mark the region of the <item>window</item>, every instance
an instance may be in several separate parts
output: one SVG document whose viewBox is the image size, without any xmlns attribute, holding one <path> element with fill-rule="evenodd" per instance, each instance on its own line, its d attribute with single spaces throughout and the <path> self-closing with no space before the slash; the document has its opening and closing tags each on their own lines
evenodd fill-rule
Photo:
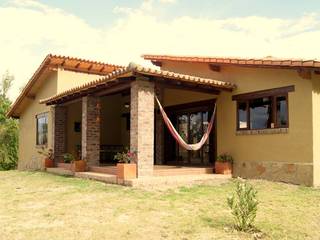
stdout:
<svg viewBox="0 0 320 240">
<path fill-rule="evenodd" d="M 237 130 L 254 130 L 259 129 L 282 128 L 287 128 L 289 124 L 288 123 L 288 92 L 294 91 L 294 86 L 287 87 L 262 91 L 251 93 L 236 95 L 233 96 L 233 100 L 237 100 Z"/>
<path fill-rule="evenodd" d="M 48 115 L 47 113 L 43 113 L 36 116 L 36 144 L 39 145 L 46 145 L 48 141 Z"/>
</svg>

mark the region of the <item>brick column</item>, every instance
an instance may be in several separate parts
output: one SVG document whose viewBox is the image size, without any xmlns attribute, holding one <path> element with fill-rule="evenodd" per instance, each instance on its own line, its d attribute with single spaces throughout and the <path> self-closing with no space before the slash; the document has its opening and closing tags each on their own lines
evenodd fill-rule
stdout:
<svg viewBox="0 0 320 240">
<path fill-rule="evenodd" d="M 164 122 L 157 103 L 155 103 L 156 110 L 157 108 L 155 119 L 156 117 L 156 124 L 155 128 L 156 128 L 155 144 L 156 152 L 155 150 L 156 160 L 156 164 L 163 164 L 164 160 Z M 159 100 L 162 105 L 163 103 L 163 88 L 161 87 L 156 87 L 156 93 Z"/>
<path fill-rule="evenodd" d="M 153 175 L 154 151 L 154 83 L 149 81 L 147 79 L 137 78 L 136 81 L 132 82 L 131 89 L 131 106 L 130 113 L 131 117 L 130 132 L 130 151 L 137 151 L 137 161 L 138 177 L 145 176 L 149 176 Z"/>
<path fill-rule="evenodd" d="M 62 106 L 57 105 L 52 107 L 52 138 L 53 136 L 52 143 L 52 147 L 54 155 L 54 161 L 56 165 L 59 162 L 63 161 L 63 154 L 66 153 L 66 130 L 67 112 L 67 108 Z"/>
<path fill-rule="evenodd" d="M 82 149 L 82 159 L 86 160 L 88 166 L 99 165 L 100 155 L 100 100 L 98 97 L 90 96 L 82 97 L 82 145 L 81 143 Z"/>
</svg>

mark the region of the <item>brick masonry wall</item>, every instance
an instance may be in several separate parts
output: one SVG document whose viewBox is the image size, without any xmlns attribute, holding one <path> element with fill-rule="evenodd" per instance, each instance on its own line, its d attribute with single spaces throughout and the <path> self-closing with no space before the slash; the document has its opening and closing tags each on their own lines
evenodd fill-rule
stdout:
<svg viewBox="0 0 320 240">
<path fill-rule="evenodd" d="M 156 117 L 155 115 L 156 121 L 156 127 L 155 125 L 156 130 L 155 143 L 156 164 L 163 164 L 164 162 L 164 122 L 157 103 L 155 103 L 156 113 Z M 163 88 L 161 87 L 156 87 L 156 94 L 161 104 L 163 104 Z"/>
<path fill-rule="evenodd" d="M 100 151 L 100 111 L 101 113 L 100 104 L 100 98 L 92 96 L 87 96 L 82 98 L 82 154 L 82 159 L 86 160 L 88 166 L 99 165 Z"/>
<path fill-rule="evenodd" d="M 154 83 L 149 81 L 146 79 L 137 78 L 136 81 L 132 82 L 131 89 L 131 107 L 130 112 L 131 114 L 130 144 L 130 151 L 137 151 L 137 165 L 138 177 L 145 176 L 149 176 L 153 175 L 154 151 Z"/>
<path fill-rule="evenodd" d="M 53 107 L 52 108 L 52 122 L 53 120 L 52 127 L 53 137 L 52 144 L 54 155 L 55 164 L 62 161 L 63 159 L 63 154 L 66 153 L 66 128 L 67 112 L 67 108 L 62 106 L 55 106 Z"/>
</svg>

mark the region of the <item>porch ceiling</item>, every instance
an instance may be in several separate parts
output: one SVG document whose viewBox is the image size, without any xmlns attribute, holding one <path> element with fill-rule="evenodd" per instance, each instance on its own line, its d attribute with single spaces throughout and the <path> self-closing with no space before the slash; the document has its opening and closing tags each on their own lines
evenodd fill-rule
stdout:
<svg viewBox="0 0 320 240">
<path fill-rule="evenodd" d="M 45 99 L 40 100 L 41 105 L 42 104 L 50 105 L 63 103 L 89 94 L 93 94 L 104 91 L 110 91 L 130 87 L 129 85 L 136 77 L 143 76 L 148 77 L 152 80 L 163 83 L 168 83 L 168 81 L 176 86 L 181 86 L 195 87 L 199 89 L 205 89 L 206 91 L 210 91 L 215 94 L 221 90 L 227 91 L 231 91 L 236 88 L 235 84 L 228 82 L 217 80 L 182 74 L 166 71 L 159 70 L 141 66 L 133 63 L 131 63 L 126 67 L 117 69 L 103 77 L 80 86 L 68 90 Z"/>
</svg>

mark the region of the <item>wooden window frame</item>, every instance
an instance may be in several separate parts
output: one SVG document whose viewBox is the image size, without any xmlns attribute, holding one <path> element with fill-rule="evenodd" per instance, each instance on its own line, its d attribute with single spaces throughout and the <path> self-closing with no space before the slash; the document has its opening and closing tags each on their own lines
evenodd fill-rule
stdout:
<svg viewBox="0 0 320 240">
<path fill-rule="evenodd" d="M 288 93 L 291 92 L 295 91 L 295 87 L 293 86 L 286 86 L 288 87 L 277 88 L 266 90 L 248 93 L 236 95 L 232 96 L 232 100 L 236 101 L 236 127 L 237 131 L 256 130 L 272 129 L 283 128 L 289 128 L 289 102 Z M 253 99 L 264 98 L 262 97 L 267 97 L 271 98 L 271 121 L 274 125 L 275 126 L 269 128 L 251 129 L 250 124 L 250 101 L 255 100 Z M 278 122 L 276 101 L 277 97 L 284 97 L 286 98 L 287 116 L 287 124 L 284 126 L 280 126 Z M 247 121 L 247 127 L 245 128 L 240 128 L 239 123 L 239 104 L 241 103 L 246 103 Z"/>
<path fill-rule="evenodd" d="M 36 120 L 36 146 L 40 147 L 43 146 L 47 146 L 48 142 L 48 126 L 47 129 L 47 139 L 46 143 L 40 144 L 39 143 L 39 131 L 38 126 L 39 128 L 38 122 L 40 118 L 46 118 L 47 120 L 47 126 L 48 124 L 48 112 L 44 112 L 46 113 L 42 113 L 38 114 L 35 116 Z"/>
</svg>

